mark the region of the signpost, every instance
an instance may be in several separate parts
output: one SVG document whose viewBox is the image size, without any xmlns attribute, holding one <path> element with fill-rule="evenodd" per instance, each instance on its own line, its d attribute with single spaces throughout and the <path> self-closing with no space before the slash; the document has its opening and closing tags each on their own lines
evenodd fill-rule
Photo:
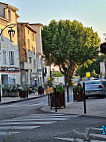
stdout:
<svg viewBox="0 0 106 142">
<path fill-rule="evenodd" d="M 52 94 L 54 92 L 53 87 L 49 87 L 51 88 L 47 88 L 46 91 L 46 95 L 48 95 L 48 105 L 50 105 L 50 94 Z"/>
<path fill-rule="evenodd" d="M 85 91 L 85 82 L 83 82 L 83 95 L 84 107 L 84 114 L 86 114 L 86 104 Z"/>
<path fill-rule="evenodd" d="M 54 100 L 55 108 L 55 112 L 57 112 L 57 102 L 56 98 L 57 98 L 56 92 L 56 88 L 50 87 L 51 88 L 47 88 L 46 91 L 46 95 L 48 95 L 48 106 L 50 103 L 50 94 L 54 93 Z"/>
<path fill-rule="evenodd" d="M 53 89 L 53 87 L 49 87 L 51 88 L 47 88 L 46 91 L 46 95 L 50 94 L 54 92 Z"/>
</svg>

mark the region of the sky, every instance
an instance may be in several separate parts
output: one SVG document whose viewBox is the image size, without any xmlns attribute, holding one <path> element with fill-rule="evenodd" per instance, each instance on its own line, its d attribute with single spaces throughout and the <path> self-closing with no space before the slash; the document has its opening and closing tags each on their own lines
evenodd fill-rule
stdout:
<svg viewBox="0 0 106 142">
<path fill-rule="evenodd" d="M 37 23 L 41 23 L 44 25 L 48 25 L 52 19 L 53 20 L 59 21 L 60 19 L 64 20 L 68 20 L 67 19 L 71 21 L 76 20 L 80 22 L 86 27 L 92 27 L 95 32 L 98 32 L 100 39 L 101 37 L 101 42 L 104 42 L 106 35 L 105 36 L 102 34 L 106 33 L 106 0 L 0 0 L 0 2 L 6 3 L 11 5 L 19 9 L 18 13 L 20 17 L 18 20 L 20 22 Z"/>
</svg>

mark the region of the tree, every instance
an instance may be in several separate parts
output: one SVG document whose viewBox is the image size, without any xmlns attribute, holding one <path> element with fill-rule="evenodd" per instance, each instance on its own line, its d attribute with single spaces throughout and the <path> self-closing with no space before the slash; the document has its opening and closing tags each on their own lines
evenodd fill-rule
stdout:
<svg viewBox="0 0 106 142">
<path fill-rule="evenodd" d="M 93 31 L 93 29 L 89 27 L 85 27 L 79 22 L 75 20 L 72 22 L 69 20 L 61 20 L 58 22 L 57 22 L 54 20 L 50 22 L 51 23 L 47 26 L 44 26 L 42 32 L 43 49 L 45 56 L 47 64 L 51 65 L 50 61 L 56 65 L 58 65 L 61 72 L 64 75 L 65 79 L 65 86 L 68 83 L 70 78 L 72 78 L 73 75 L 79 64 L 80 65 L 84 64 L 88 61 L 89 62 L 91 61 L 98 56 L 98 50 L 100 42 L 100 38 L 99 38 L 97 33 Z M 50 53 L 51 55 L 51 61 L 50 58 Z"/>
<path fill-rule="evenodd" d="M 92 63 L 87 63 L 85 67 L 83 64 L 80 68 L 79 66 L 77 70 L 79 76 L 80 75 L 81 77 L 85 77 L 86 73 L 87 72 L 91 72 L 91 77 L 94 73 L 93 74 L 94 70 L 96 74 L 100 74 L 100 62 L 102 62 L 104 58 L 104 55 L 102 55 L 98 56 Z"/>
</svg>

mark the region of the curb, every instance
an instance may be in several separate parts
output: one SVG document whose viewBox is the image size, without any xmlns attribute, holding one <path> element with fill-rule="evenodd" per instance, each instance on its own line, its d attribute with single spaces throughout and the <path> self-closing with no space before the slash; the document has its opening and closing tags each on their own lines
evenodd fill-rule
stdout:
<svg viewBox="0 0 106 142">
<path fill-rule="evenodd" d="M 18 102 L 26 101 L 39 98 L 44 97 L 47 95 L 43 95 L 39 96 L 30 98 L 26 98 L 21 100 L 22 99 L 13 101 L 7 102 L 2 102 L 4 103 L 0 102 L 0 105 L 9 104 L 15 103 Z"/>
</svg>

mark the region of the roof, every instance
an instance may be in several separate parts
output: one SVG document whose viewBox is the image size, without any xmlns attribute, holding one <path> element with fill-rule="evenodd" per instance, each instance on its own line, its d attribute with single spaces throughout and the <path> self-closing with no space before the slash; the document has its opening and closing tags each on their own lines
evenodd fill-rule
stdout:
<svg viewBox="0 0 106 142">
<path fill-rule="evenodd" d="M 4 4 L 6 7 L 7 8 L 17 11 L 19 11 L 17 8 L 8 4 L 0 2 L 0 4 Z"/>
<path fill-rule="evenodd" d="M 25 26 L 30 30 L 35 33 L 37 33 L 37 31 L 32 28 L 29 24 L 30 23 L 25 23 L 21 22 L 23 23 L 19 22 L 17 23 L 20 24 L 21 24 Z"/>
<path fill-rule="evenodd" d="M 43 24 L 39 23 L 33 23 L 29 25 L 36 25 L 43 26 Z"/>
</svg>

